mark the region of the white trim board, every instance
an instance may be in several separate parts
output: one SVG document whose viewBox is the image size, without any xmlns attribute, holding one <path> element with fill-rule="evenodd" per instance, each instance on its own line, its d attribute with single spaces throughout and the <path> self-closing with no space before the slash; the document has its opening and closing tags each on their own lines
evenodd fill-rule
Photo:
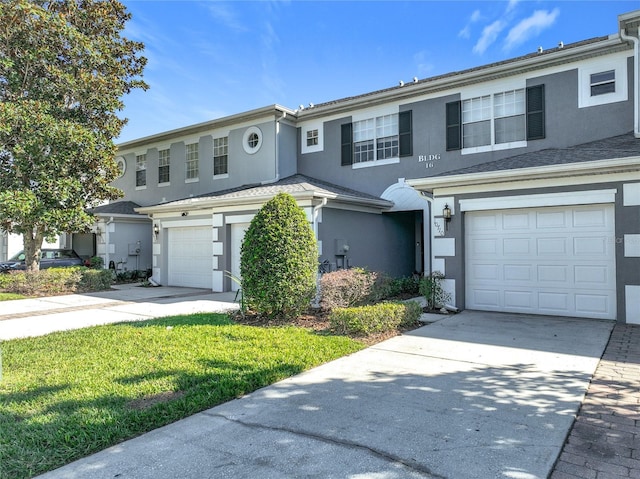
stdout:
<svg viewBox="0 0 640 479">
<path fill-rule="evenodd" d="M 555 193 L 527 195 L 509 196 L 469 199 L 461 199 L 459 202 L 461 211 L 479 211 L 501 209 L 523 208 L 553 206 L 563 206 L 589 204 L 614 203 L 617 189 L 607 189 L 605 190 L 597 190 Z"/>
</svg>

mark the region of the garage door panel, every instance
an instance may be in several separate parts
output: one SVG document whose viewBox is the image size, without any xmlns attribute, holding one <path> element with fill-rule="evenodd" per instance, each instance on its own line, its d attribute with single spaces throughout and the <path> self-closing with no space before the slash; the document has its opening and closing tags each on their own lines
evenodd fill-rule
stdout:
<svg viewBox="0 0 640 479">
<path fill-rule="evenodd" d="M 527 213 L 514 212 L 512 213 L 504 213 L 503 218 L 502 225 L 503 229 L 512 231 L 519 230 L 528 230 L 530 227 L 531 215 Z"/>
<path fill-rule="evenodd" d="M 563 237 L 544 237 L 536 239 L 536 246 L 537 256 L 550 255 L 566 255 L 568 251 L 567 239 Z"/>
<path fill-rule="evenodd" d="M 575 306 L 577 311 L 587 314 L 600 315 L 605 315 L 611 306 L 609 296 L 598 293 L 594 291 L 589 294 L 577 294 L 575 298 Z"/>
<path fill-rule="evenodd" d="M 472 292 L 474 303 L 482 307 L 492 309 L 497 308 L 501 306 L 501 300 L 500 302 L 501 292 L 496 289 L 477 289 Z"/>
<path fill-rule="evenodd" d="M 537 296 L 538 298 L 538 307 L 541 311 L 545 311 L 550 314 L 559 314 L 563 315 L 569 313 L 570 296 L 568 292 L 563 292 L 559 291 L 551 292 L 546 291 L 544 292 L 539 292 Z"/>
<path fill-rule="evenodd" d="M 588 208 L 581 211 L 576 211 L 573 216 L 573 226 L 576 228 L 597 228 L 603 230 L 609 229 L 606 213 L 602 209 Z"/>
<path fill-rule="evenodd" d="M 532 273 L 533 265 L 529 264 L 508 264 L 504 266 L 504 276 L 503 276 L 506 281 L 532 281 L 533 277 Z"/>
<path fill-rule="evenodd" d="M 528 255 L 531 251 L 531 246 L 529 238 L 509 238 L 503 240 L 503 251 L 505 255 L 519 255 L 523 254 Z"/>
<path fill-rule="evenodd" d="M 505 290 L 504 293 L 504 307 L 516 310 L 515 309 L 528 312 L 532 310 L 534 306 L 534 299 L 531 291 L 519 290 Z"/>
<path fill-rule="evenodd" d="M 607 319 L 616 319 L 615 252 L 611 238 L 615 237 L 613 205 L 588 205 L 584 206 L 552 207 L 467 213 L 465 218 L 466 236 L 466 308 L 475 309 L 573 316 Z M 494 223 L 498 227 L 491 232 L 490 228 Z"/>
<path fill-rule="evenodd" d="M 550 282 L 567 283 L 569 276 L 570 266 L 565 264 L 547 265 L 543 264 L 537 266 L 538 280 L 540 282 L 548 283 Z"/>
<path fill-rule="evenodd" d="M 567 216 L 565 212 L 556 210 L 557 211 L 541 211 L 535 212 L 536 218 L 536 228 L 545 230 L 551 229 L 565 229 L 567 226 Z"/>
</svg>

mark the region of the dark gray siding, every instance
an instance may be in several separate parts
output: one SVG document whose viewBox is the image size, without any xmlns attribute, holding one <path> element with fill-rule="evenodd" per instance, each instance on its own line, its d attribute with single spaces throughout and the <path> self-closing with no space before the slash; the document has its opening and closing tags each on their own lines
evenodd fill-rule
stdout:
<svg viewBox="0 0 640 479">
<path fill-rule="evenodd" d="M 341 257 L 335 255 L 335 239 L 345 239 L 350 247 L 346 256 L 349 266 L 356 267 L 362 267 L 372 271 L 384 272 L 394 277 L 407 276 L 413 273 L 415 266 L 415 217 L 413 212 L 406 212 L 383 214 L 374 214 L 341 210 L 329 208 L 322 208 L 322 222 L 319 226 L 319 238 L 322 242 L 322 254 L 320 261 L 327 260 L 331 263 L 340 263 Z"/>
</svg>

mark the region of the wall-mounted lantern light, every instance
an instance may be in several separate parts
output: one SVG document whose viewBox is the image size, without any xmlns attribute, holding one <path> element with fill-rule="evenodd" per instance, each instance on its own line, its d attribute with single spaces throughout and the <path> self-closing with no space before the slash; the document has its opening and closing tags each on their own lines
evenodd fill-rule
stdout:
<svg viewBox="0 0 640 479">
<path fill-rule="evenodd" d="M 445 203 L 444 209 L 443 207 L 442 215 L 445 221 L 445 228 L 448 229 L 448 224 L 451 220 L 451 210 L 447 203 L 446 205 Z"/>
<path fill-rule="evenodd" d="M 154 224 L 154 226 L 153 231 L 156 239 L 160 232 L 158 224 Z"/>
</svg>

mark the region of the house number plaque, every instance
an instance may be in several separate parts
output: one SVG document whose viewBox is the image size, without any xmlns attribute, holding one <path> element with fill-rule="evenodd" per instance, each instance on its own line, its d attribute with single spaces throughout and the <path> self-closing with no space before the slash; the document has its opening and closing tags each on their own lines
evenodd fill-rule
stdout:
<svg viewBox="0 0 640 479">
<path fill-rule="evenodd" d="M 441 159 L 441 155 L 439 154 L 430 154 L 426 155 L 418 155 L 418 163 L 424 163 L 425 167 L 426 168 L 430 168 L 434 167 L 435 162 Z"/>
</svg>

